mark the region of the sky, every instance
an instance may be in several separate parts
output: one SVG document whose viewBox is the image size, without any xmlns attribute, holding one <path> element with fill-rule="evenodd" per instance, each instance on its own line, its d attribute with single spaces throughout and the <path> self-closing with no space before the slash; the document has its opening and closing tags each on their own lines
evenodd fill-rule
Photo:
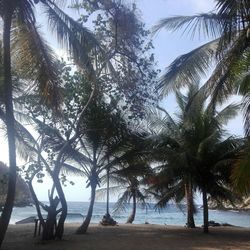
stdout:
<svg viewBox="0 0 250 250">
<path fill-rule="evenodd" d="M 193 15 L 199 13 L 211 11 L 214 9 L 215 5 L 213 0 L 137 0 L 138 11 L 141 17 L 141 20 L 145 22 L 147 28 L 150 28 L 158 22 L 161 18 L 174 16 L 177 15 Z M 158 66 L 162 71 L 177 57 L 197 47 L 207 41 L 204 38 L 192 39 L 179 33 L 173 33 L 163 30 L 161 30 L 153 39 L 155 59 L 158 61 Z M 64 189 L 66 197 L 68 201 L 88 201 L 90 194 L 89 190 L 85 189 L 86 181 L 75 177 L 69 177 L 69 179 L 75 182 L 74 186 L 69 185 Z M 47 192 L 52 182 L 46 177 L 43 184 L 34 183 L 35 189 L 40 200 L 48 200 Z M 232 120 L 227 127 L 231 134 L 239 135 L 239 136 L 243 134 L 243 123 L 241 113 L 236 119 Z M 56 45 L 55 40 L 46 29 L 46 23 L 41 25 L 43 26 L 43 33 L 47 35 L 44 36 L 60 55 L 62 55 L 62 49 Z M 176 108 L 176 104 L 173 95 L 168 96 L 162 104 L 170 113 L 173 113 Z M 0 160 L 8 164 L 7 144 L 1 142 L 0 151 Z M 234 97 L 230 101 L 237 101 L 240 99 Z M 4 138 L 0 135 L 1 141 Z M 115 196 L 111 199 L 115 200 Z"/>
</svg>

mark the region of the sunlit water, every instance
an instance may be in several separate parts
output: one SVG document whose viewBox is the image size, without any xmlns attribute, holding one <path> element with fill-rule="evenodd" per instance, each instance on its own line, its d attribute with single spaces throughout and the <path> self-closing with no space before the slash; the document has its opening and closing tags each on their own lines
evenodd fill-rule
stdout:
<svg viewBox="0 0 250 250">
<path fill-rule="evenodd" d="M 138 224 L 142 224 L 146 222 L 151 224 L 170 225 L 179 225 L 184 226 L 186 222 L 185 206 L 181 210 L 174 205 L 170 205 L 163 210 L 159 211 L 155 210 L 153 203 L 151 206 L 146 209 L 137 208 L 136 217 L 134 223 Z M 246 227 L 250 227 L 250 213 L 248 212 L 227 211 L 209 210 L 209 220 L 213 220 L 219 223 L 227 223 L 238 226 Z M 35 207 L 30 206 L 28 207 L 18 208 L 14 208 L 11 219 L 11 225 L 18 221 L 31 216 L 36 216 L 36 212 Z M 84 216 L 87 212 L 89 202 L 68 202 L 68 213 L 81 214 Z M 103 216 L 106 212 L 106 204 L 98 201 L 95 205 L 91 222 L 94 223 L 99 223 Z M 113 218 L 119 223 L 125 223 L 131 209 L 131 205 L 128 205 L 126 211 L 122 211 L 116 214 L 112 214 L 114 203 L 110 203 L 110 210 Z M 202 209 L 198 209 L 198 212 L 195 216 L 195 221 L 197 226 L 202 225 Z M 81 222 L 82 218 L 76 215 L 69 215 L 66 222 Z"/>
</svg>

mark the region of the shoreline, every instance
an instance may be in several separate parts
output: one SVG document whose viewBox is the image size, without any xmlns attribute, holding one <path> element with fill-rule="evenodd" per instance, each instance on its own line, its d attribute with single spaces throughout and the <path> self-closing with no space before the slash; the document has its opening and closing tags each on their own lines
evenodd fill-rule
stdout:
<svg viewBox="0 0 250 250">
<path fill-rule="evenodd" d="M 138 208 L 134 223 L 143 224 L 147 221 L 151 224 L 165 225 L 163 224 L 172 225 L 185 226 L 186 222 L 186 215 L 184 209 L 186 208 L 179 209 L 174 205 L 170 205 L 165 209 L 160 211 L 156 211 L 153 206 L 153 205 L 146 210 L 144 209 Z M 246 212 L 214 210 L 209 210 L 209 220 L 222 224 L 228 224 L 245 227 L 250 227 L 250 213 Z M 88 206 L 88 202 L 68 202 L 69 212 L 82 214 L 79 216 L 67 216 L 66 222 L 75 223 L 82 221 L 82 216 L 85 217 Z M 11 225 L 30 216 L 37 216 L 36 211 L 34 207 L 26 207 L 24 208 L 14 208 L 11 219 Z M 103 216 L 106 212 L 106 202 L 96 202 L 93 211 L 92 222 L 98 223 L 102 220 Z M 126 210 L 116 214 L 112 214 L 112 217 L 119 223 L 126 223 L 131 207 Z M 198 209 L 195 218 L 195 222 L 197 226 L 201 226 L 203 223 L 203 213 L 202 209 Z M 113 202 L 110 205 L 110 212 L 113 208 Z M 45 212 L 43 216 L 47 216 Z"/>
<path fill-rule="evenodd" d="M 6 235 L 6 238 L 3 244 L 3 250 L 25 250 L 40 249 L 47 250 L 51 249 L 56 250 L 78 250 L 82 249 L 87 250 L 93 249 L 100 250 L 106 250 L 110 249 L 115 250 L 143 250 L 182 249 L 194 249 L 199 250 L 224 249 L 250 249 L 250 228 L 234 227 L 210 227 L 210 234 L 204 234 L 201 227 L 193 229 L 189 229 L 182 226 L 147 224 L 119 224 L 116 226 L 102 226 L 98 224 L 91 224 L 87 234 L 83 235 L 76 235 L 75 232 L 80 223 L 67 223 L 65 226 L 65 232 L 64 239 L 60 241 L 41 242 L 39 237 L 33 238 L 34 224 L 10 225 Z"/>
</svg>

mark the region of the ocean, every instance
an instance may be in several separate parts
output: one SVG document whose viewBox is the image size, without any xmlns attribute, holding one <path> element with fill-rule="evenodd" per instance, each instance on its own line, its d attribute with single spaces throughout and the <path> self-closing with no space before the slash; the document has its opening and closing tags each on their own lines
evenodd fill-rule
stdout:
<svg viewBox="0 0 250 250">
<path fill-rule="evenodd" d="M 157 211 L 152 203 L 147 209 L 143 209 L 138 206 L 134 224 L 143 224 L 146 222 L 151 224 L 168 225 L 177 225 L 184 226 L 186 223 L 186 217 L 185 208 L 184 204 L 181 208 L 178 208 L 174 205 L 168 205 L 164 210 Z M 227 211 L 213 210 L 209 210 L 209 219 L 219 223 L 228 223 L 237 226 L 246 227 L 250 227 L 250 212 Z M 26 218 L 32 216 L 36 216 L 36 212 L 35 207 L 31 206 L 26 207 L 14 207 L 10 223 L 13 224 L 18 221 Z M 68 202 L 68 212 L 75 214 L 81 214 L 84 216 L 87 212 L 89 202 Z M 106 203 L 102 202 L 96 202 L 95 204 L 92 218 L 91 223 L 99 223 L 106 212 Z M 115 220 L 119 223 L 125 223 L 130 213 L 131 209 L 131 204 L 128 204 L 126 211 L 122 211 L 113 215 L 112 211 L 115 203 L 110 203 L 110 213 Z M 198 212 L 195 216 L 195 222 L 197 226 L 201 226 L 203 223 L 203 212 L 202 208 L 198 208 Z M 79 216 L 69 215 L 66 221 L 67 222 L 81 223 L 83 219 Z"/>
</svg>

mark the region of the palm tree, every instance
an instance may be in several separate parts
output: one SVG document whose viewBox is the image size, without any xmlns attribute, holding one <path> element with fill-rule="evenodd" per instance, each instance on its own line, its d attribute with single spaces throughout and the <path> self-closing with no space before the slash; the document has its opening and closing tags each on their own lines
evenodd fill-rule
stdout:
<svg viewBox="0 0 250 250">
<path fill-rule="evenodd" d="M 219 112 L 215 112 L 211 105 L 206 105 L 207 98 L 205 93 L 202 94 L 203 89 L 199 90 L 201 93 L 198 94 L 198 86 L 191 86 L 186 96 L 177 92 L 177 101 L 181 111 L 175 121 L 166 111 L 161 123 L 163 125 L 157 135 L 153 137 L 157 144 L 156 150 L 160 150 L 156 155 L 158 160 L 165 162 L 165 165 L 161 166 L 161 170 L 158 176 L 159 181 L 151 188 L 162 195 L 157 195 L 159 201 L 158 205 L 163 207 L 171 198 L 178 202 L 182 200 L 185 194 L 190 197 L 185 198 L 187 202 L 191 200 L 193 191 L 197 189 L 201 191 L 203 195 L 204 219 L 204 232 L 208 232 L 208 223 L 207 194 L 209 193 L 212 198 L 231 198 L 230 183 L 230 173 L 232 164 L 236 157 L 236 152 L 241 141 L 231 138 L 224 139 L 224 131 L 221 126 L 237 113 L 237 105 L 229 105 Z M 188 217 L 187 225 L 190 227 L 194 226 L 192 215 L 193 202 L 188 207 Z M 159 126 L 158 120 L 154 119 L 154 124 Z"/>
<path fill-rule="evenodd" d="M 110 212 L 110 169 L 109 167 L 106 171 L 106 180 L 107 184 L 106 191 L 106 212 L 103 217 L 100 223 L 103 225 L 115 225 L 118 223 L 111 217 Z M 97 197 L 100 190 L 101 189 L 97 190 Z"/>
<path fill-rule="evenodd" d="M 229 106 L 227 107 L 217 114 L 210 108 L 205 109 L 202 113 L 193 120 L 192 127 L 187 128 L 187 139 L 193 143 L 197 143 L 196 153 L 190 157 L 190 165 L 194 166 L 193 181 L 202 194 L 203 202 L 204 233 L 208 233 L 208 208 L 207 197 L 208 193 L 212 199 L 225 200 L 229 200 L 233 203 L 234 194 L 232 190 L 230 176 L 234 162 L 236 161 L 238 152 L 242 143 L 242 140 L 236 139 L 231 136 L 225 138 L 225 132 L 222 128 L 222 124 L 228 120 L 228 116 L 231 117 L 235 114 L 236 110 Z"/>
<path fill-rule="evenodd" d="M 151 170 L 149 166 L 144 163 L 141 164 L 135 165 L 131 165 L 126 168 L 113 172 L 113 178 L 120 187 L 120 188 L 124 189 L 124 191 L 120 196 L 115 206 L 114 211 L 115 212 L 119 211 L 121 209 L 126 209 L 126 205 L 132 200 L 132 209 L 131 213 L 128 218 L 126 223 L 133 223 L 136 213 L 137 204 L 141 204 L 144 208 L 145 207 L 147 203 L 146 202 L 147 197 L 146 192 L 143 192 L 141 185 L 145 185 L 145 181 L 143 178 L 150 174 Z"/>
<path fill-rule="evenodd" d="M 162 77 L 158 85 L 162 95 L 167 94 L 169 90 L 176 89 L 193 83 L 198 81 L 207 74 L 209 70 L 213 70 L 211 75 L 204 87 L 210 95 L 211 93 L 213 102 L 223 102 L 229 95 L 239 93 L 244 96 L 245 128 L 246 133 L 249 133 L 249 80 L 249 48 L 250 44 L 249 40 L 250 22 L 248 17 L 250 9 L 250 5 L 249 1 L 243 0 L 238 1 L 222 0 L 216 0 L 215 12 L 206 13 L 192 16 L 179 16 L 162 19 L 154 28 L 155 32 L 162 28 L 175 31 L 183 28 L 185 32 L 189 32 L 192 36 L 196 34 L 203 34 L 207 37 L 213 40 L 188 53 L 180 56 L 171 63 Z"/>
<path fill-rule="evenodd" d="M 234 164 L 237 158 L 237 154 L 241 145 L 241 141 L 229 137 L 224 140 L 220 140 L 216 139 L 218 142 L 212 142 L 212 139 L 206 146 L 206 152 L 197 162 L 199 170 L 196 177 L 196 182 L 202 194 L 203 204 L 204 231 L 206 234 L 208 231 L 208 194 L 213 199 L 221 201 L 229 200 L 233 204 L 236 196 L 233 192 L 231 186 L 231 182 L 230 175 Z M 199 155 L 197 158 L 201 157 Z"/>
<path fill-rule="evenodd" d="M 110 151 L 111 145 L 115 148 L 120 142 L 120 137 L 126 130 L 125 124 L 116 108 L 110 104 L 105 102 L 101 92 L 99 92 L 97 87 L 91 99 L 88 93 L 93 93 L 90 82 L 80 74 L 75 75 L 66 80 L 65 85 L 67 92 L 63 116 L 65 123 L 58 122 L 51 125 L 51 116 L 46 112 L 36 113 L 34 120 L 38 125 L 40 129 L 44 126 L 43 130 L 46 136 L 45 145 L 56 158 L 53 164 L 58 164 L 58 157 L 61 156 L 59 164 L 60 168 L 54 168 L 54 171 L 62 170 L 62 168 L 73 169 L 73 166 L 77 166 L 88 179 L 87 187 L 91 187 L 91 196 L 90 203 L 86 218 L 81 226 L 76 233 L 84 233 L 86 232 L 91 219 L 95 198 L 96 187 L 100 184 L 99 176 L 102 171 L 106 170 L 109 164 L 116 159 L 110 156 Z M 46 120 L 46 124 L 39 120 L 41 117 Z M 79 84 L 78 86 L 74 85 L 76 78 Z M 85 112 L 83 116 L 81 112 L 84 106 Z M 34 112 L 32 105 L 30 113 Z M 70 143 L 71 138 L 76 138 Z M 58 176 L 59 172 L 55 174 L 53 176 Z"/>
<path fill-rule="evenodd" d="M 83 168 L 88 178 L 88 183 L 87 187 L 91 187 L 91 195 L 89 208 L 86 217 L 81 226 L 77 229 L 77 233 L 80 234 L 86 233 L 92 216 L 93 209 L 96 193 L 97 186 L 100 185 L 100 174 L 104 171 L 111 168 L 118 160 L 119 156 L 113 156 L 111 151 L 120 146 L 123 135 L 126 133 L 126 125 L 119 113 L 118 113 L 110 106 L 102 102 L 102 100 L 94 98 L 91 107 L 88 108 L 82 121 L 81 126 L 82 132 L 79 152 L 84 158 L 88 159 L 88 162 L 83 163 L 81 167 Z"/>
<path fill-rule="evenodd" d="M 146 206 L 146 202 L 147 196 L 141 187 L 142 185 L 146 186 L 146 181 L 147 177 L 152 175 L 152 170 L 145 160 L 138 160 L 138 156 L 143 154 L 143 152 L 137 152 L 134 147 L 133 149 L 134 158 L 131 153 L 131 148 L 128 148 L 128 152 L 124 151 L 122 156 L 120 160 L 116 161 L 114 166 L 112 166 L 108 180 L 105 175 L 101 178 L 111 182 L 112 187 L 102 188 L 97 190 L 97 195 L 100 196 L 104 193 L 109 192 L 119 193 L 119 198 L 115 205 L 113 213 L 119 212 L 121 210 L 126 210 L 128 202 L 129 204 L 132 198 L 132 210 L 130 215 L 127 220 L 127 223 L 133 223 L 136 214 L 136 210 L 137 204 L 141 204 L 144 208 Z M 106 221 L 104 218 L 104 223 Z"/>
<path fill-rule="evenodd" d="M 4 85 L 5 100 L 4 98 L 5 107 L 9 152 L 9 173 L 8 192 L 6 202 L 0 220 L 0 245 L 1 245 L 5 235 L 11 214 L 12 210 L 15 193 L 16 173 L 16 161 L 14 117 L 13 109 L 11 61 L 19 66 L 19 71 L 23 78 L 29 79 L 38 84 L 41 95 L 43 96 L 47 103 L 58 109 L 61 98 L 58 89 L 60 82 L 58 78 L 58 72 L 55 59 L 50 49 L 43 40 L 39 34 L 36 25 L 36 21 L 34 13 L 35 4 L 41 4 L 45 9 L 49 18 L 49 22 L 51 26 L 57 34 L 58 40 L 69 49 L 76 63 L 86 69 L 93 74 L 93 70 L 88 55 L 92 48 L 96 46 L 96 41 L 91 33 L 68 16 L 57 7 L 56 1 L 34 0 L 17 1 L 15 0 L 2 0 L 0 3 L 1 7 L 0 14 L 3 21 L 3 67 Z"/>
<path fill-rule="evenodd" d="M 153 157 L 157 162 L 162 162 L 162 164 L 156 168 L 156 172 L 158 173 L 155 178 L 154 184 L 149 188 L 149 192 L 154 194 L 158 200 L 157 206 L 160 208 L 165 207 L 167 203 L 171 199 L 178 204 L 185 198 L 187 207 L 187 222 L 186 224 L 188 228 L 195 228 L 194 215 L 196 211 L 194 201 L 193 193 L 195 189 L 193 185 L 193 178 L 192 174 L 193 168 L 188 164 L 189 154 L 195 154 L 195 148 L 190 147 L 184 139 L 186 126 L 188 126 L 190 122 L 190 114 L 193 115 L 194 107 L 199 110 L 204 106 L 205 97 L 203 94 L 203 99 L 195 101 L 194 97 L 197 93 L 198 89 L 198 85 L 191 85 L 186 96 L 176 91 L 176 98 L 180 111 L 175 119 L 164 109 L 158 106 L 158 110 L 152 110 L 149 114 L 149 127 L 152 133 Z M 162 111 L 164 115 L 162 117 Z"/>
</svg>

